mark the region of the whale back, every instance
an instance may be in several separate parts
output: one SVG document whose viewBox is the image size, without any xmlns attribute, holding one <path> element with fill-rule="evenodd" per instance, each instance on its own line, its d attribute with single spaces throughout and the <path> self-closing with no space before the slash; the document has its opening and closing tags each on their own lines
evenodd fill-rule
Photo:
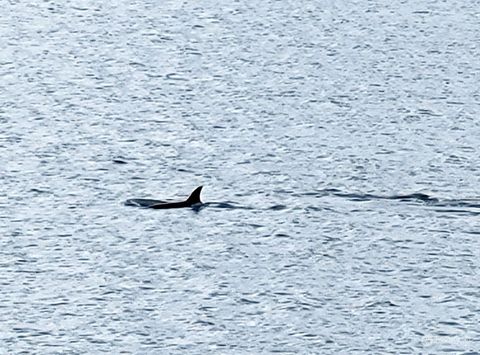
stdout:
<svg viewBox="0 0 480 355">
<path fill-rule="evenodd" d="M 128 206 L 144 207 L 145 208 L 162 209 L 179 208 L 190 207 L 202 204 L 200 196 L 203 186 L 199 186 L 194 190 L 186 200 L 182 201 L 175 202 L 150 199 L 128 199 L 124 204 Z"/>
</svg>

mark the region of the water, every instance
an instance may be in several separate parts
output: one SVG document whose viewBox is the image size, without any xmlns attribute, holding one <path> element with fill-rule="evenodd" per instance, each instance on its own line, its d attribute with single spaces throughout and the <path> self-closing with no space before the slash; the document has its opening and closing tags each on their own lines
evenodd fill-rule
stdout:
<svg viewBox="0 0 480 355">
<path fill-rule="evenodd" d="M 480 175 L 479 12 L 475 2 L 312 1 L 218 2 L 208 1 L 120 2 L 19 2 L 11 0 L 0 7 L 0 103 L 0 353 L 130 353 L 134 354 L 389 353 L 474 353 L 480 349 L 479 306 Z M 155 211 L 124 206 L 126 198 L 184 198 L 198 185 L 204 185 L 205 208 Z"/>
</svg>

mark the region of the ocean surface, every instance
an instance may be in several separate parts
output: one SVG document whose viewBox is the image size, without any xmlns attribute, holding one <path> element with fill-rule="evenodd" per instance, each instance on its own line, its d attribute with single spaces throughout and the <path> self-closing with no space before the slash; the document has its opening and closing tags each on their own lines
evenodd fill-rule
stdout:
<svg viewBox="0 0 480 355">
<path fill-rule="evenodd" d="M 478 1 L 271 1 L 30 1 L 3 0 L 0 11 L 0 354 L 439 354 L 480 354 L 480 9 Z M 203 185 L 203 209 L 150 210 L 123 205 L 128 198 L 184 199 L 199 185 Z"/>
</svg>

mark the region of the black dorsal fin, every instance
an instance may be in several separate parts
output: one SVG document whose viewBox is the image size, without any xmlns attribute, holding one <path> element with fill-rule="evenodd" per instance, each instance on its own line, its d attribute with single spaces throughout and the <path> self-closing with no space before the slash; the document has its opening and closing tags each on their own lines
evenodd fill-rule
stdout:
<svg viewBox="0 0 480 355">
<path fill-rule="evenodd" d="M 199 186 L 194 190 L 186 201 L 189 205 L 197 204 L 202 203 L 200 199 L 201 189 L 202 191 L 203 186 Z"/>
</svg>

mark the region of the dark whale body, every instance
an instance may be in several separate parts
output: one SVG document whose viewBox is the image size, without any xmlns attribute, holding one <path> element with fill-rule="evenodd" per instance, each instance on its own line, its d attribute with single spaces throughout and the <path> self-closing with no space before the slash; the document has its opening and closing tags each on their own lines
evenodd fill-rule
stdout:
<svg viewBox="0 0 480 355">
<path fill-rule="evenodd" d="M 160 200 L 146 199 L 128 199 L 125 203 L 125 205 L 130 206 L 142 207 L 146 208 L 159 209 L 165 209 L 180 208 L 191 207 L 202 204 L 200 197 L 201 189 L 202 191 L 203 186 L 197 187 L 185 201 L 175 202 L 164 201 Z"/>
</svg>

